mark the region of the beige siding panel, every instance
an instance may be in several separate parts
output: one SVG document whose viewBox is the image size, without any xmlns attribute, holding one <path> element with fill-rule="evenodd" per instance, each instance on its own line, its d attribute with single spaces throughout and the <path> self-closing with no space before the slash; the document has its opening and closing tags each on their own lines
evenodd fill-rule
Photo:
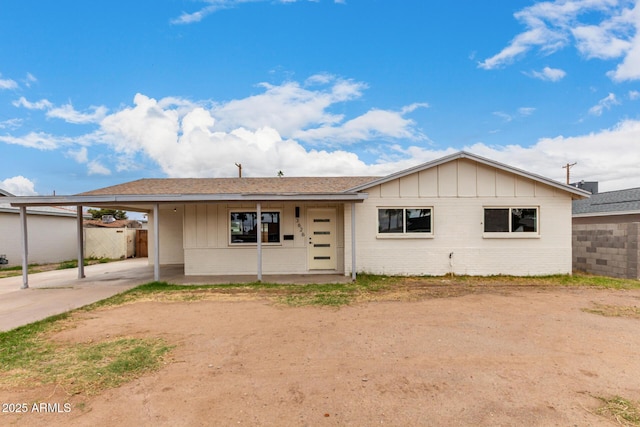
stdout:
<svg viewBox="0 0 640 427">
<path fill-rule="evenodd" d="M 416 173 L 400 178 L 400 197 L 419 197 L 419 177 L 417 173 Z"/>
<path fill-rule="evenodd" d="M 381 184 L 381 190 L 380 196 L 384 198 L 394 198 L 400 196 L 400 191 L 399 180 L 395 180 Z"/>
<path fill-rule="evenodd" d="M 218 233 L 218 206 L 214 204 L 207 205 L 207 207 L 206 241 L 207 239 L 206 247 L 216 247 L 217 243 Z M 225 229 L 221 229 L 220 232 L 224 233 Z"/>
<path fill-rule="evenodd" d="M 519 177 L 516 180 L 516 197 L 535 197 L 535 185 L 534 181 L 527 179 Z"/>
<path fill-rule="evenodd" d="M 457 193 L 459 197 L 477 197 L 477 163 L 467 160 L 458 160 L 458 188 Z"/>
<path fill-rule="evenodd" d="M 186 248 L 196 247 L 197 241 L 197 233 L 196 212 L 197 208 L 196 205 L 185 205 L 184 230 L 184 244 Z"/>
<path fill-rule="evenodd" d="M 505 173 L 501 171 L 496 171 L 496 195 L 499 197 L 511 197 L 515 195 L 515 176 L 512 174 Z"/>
<path fill-rule="evenodd" d="M 438 172 L 437 168 L 432 168 L 419 172 L 419 197 L 436 197 L 438 194 Z"/>
<path fill-rule="evenodd" d="M 196 237 L 197 241 L 196 243 L 196 247 L 207 247 L 207 205 L 197 205 L 196 213 L 197 233 Z"/>
<path fill-rule="evenodd" d="M 452 162 L 437 166 L 438 172 L 438 193 L 440 197 L 456 197 L 458 184 L 457 183 L 457 162 Z"/>
<path fill-rule="evenodd" d="M 552 187 L 536 182 L 535 185 L 535 193 L 536 197 L 554 197 L 555 193 L 555 191 Z"/>
<path fill-rule="evenodd" d="M 159 223 L 160 239 L 160 264 L 184 264 L 184 234 L 183 227 L 185 210 L 183 206 L 176 206 L 176 213 L 173 206 L 161 207 L 159 211 L 160 217 Z M 151 212 L 148 217 L 149 219 L 148 252 L 150 255 L 148 258 L 150 266 L 154 261 L 153 256 L 156 239 L 154 233 L 154 222 L 156 219 Z"/>
<path fill-rule="evenodd" d="M 477 174 L 477 195 L 480 197 L 496 197 L 496 170 L 492 168 L 482 165 L 478 165 Z"/>
</svg>

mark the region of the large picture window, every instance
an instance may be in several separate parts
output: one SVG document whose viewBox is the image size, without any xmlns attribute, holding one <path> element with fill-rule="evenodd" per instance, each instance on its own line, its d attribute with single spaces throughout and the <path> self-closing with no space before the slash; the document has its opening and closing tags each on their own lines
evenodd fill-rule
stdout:
<svg viewBox="0 0 640 427">
<path fill-rule="evenodd" d="M 424 233 L 432 233 L 432 208 L 378 208 L 378 234 L 401 234 Z"/>
<path fill-rule="evenodd" d="M 489 233 L 538 233 L 538 208 L 484 208 L 484 232 Z"/>
<path fill-rule="evenodd" d="M 251 243 L 256 244 L 258 228 L 257 213 L 254 211 L 247 211 L 243 212 L 230 212 L 230 243 L 235 244 Z M 280 212 L 262 212 L 261 217 L 261 241 L 265 243 L 280 243 Z"/>
</svg>

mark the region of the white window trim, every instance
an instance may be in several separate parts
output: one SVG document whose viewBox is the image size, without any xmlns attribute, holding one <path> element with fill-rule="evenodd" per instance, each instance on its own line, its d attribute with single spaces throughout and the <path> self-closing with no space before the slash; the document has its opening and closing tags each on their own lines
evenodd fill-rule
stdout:
<svg viewBox="0 0 640 427">
<path fill-rule="evenodd" d="M 376 237 L 378 239 L 434 239 L 434 206 L 377 206 L 375 211 L 376 217 L 375 225 Z M 381 209 L 401 209 L 405 211 L 408 209 L 431 209 L 431 232 L 418 232 L 416 233 L 406 232 L 406 217 L 403 221 L 403 233 L 380 233 L 378 219 L 379 221 L 378 211 Z"/>
<path fill-rule="evenodd" d="M 482 237 L 486 239 L 540 239 L 540 213 L 541 209 L 540 206 L 514 205 L 507 206 L 483 206 L 482 215 Z M 485 209 L 509 209 L 508 222 L 509 220 L 508 228 L 511 230 L 511 209 L 536 209 L 537 213 L 536 218 L 536 232 L 516 232 L 510 231 L 506 232 L 484 232 L 484 217 Z"/>
<path fill-rule="evenodd" d="M 231 208 L 227 210 L 227 226 L 226 230 L 228 241 L 228 247 L 257 247 L 257 242 L 235 243 L 231 241 L 231 214 L 236 213 L 257 213 L 256 208 Z M 261 246 L 282 246 L 283 236 L 283 229 L 282 224 L 283 222 L 282 209 L 278 209 L 262 208 L 262 214 L 273 212 L 279 213 L 279 242 L 268 242 L 262 241 Z"/>
</svg>

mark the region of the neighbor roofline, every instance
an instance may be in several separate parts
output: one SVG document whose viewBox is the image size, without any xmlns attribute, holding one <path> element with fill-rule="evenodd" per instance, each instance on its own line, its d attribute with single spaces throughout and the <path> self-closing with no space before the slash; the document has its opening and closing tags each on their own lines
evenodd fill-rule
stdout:
<svg viewBox="0 0 640 427">
<path fill-rule="evenodd" d="M 640 214 L 640 210 L 633 210 L 631 211 L 621 211 L 599 212 L 594 212 L 584 213 L 572 214 L 573 219 L 574 218 L 596 217 L 611 216 L 617 216 L 636 215 Z"/>
<path fill-rule="evenodd" d="M 548 178 L 513 167 L 464 151 L 459 152 L 428 162 L 400 171 L 358 186 L 345 190 L 349 192 L 360 191 L 397 179 L 407 176 L 420 171 L 432 168 L 457 159 L 469 159 L 485 165 L 546 184 L 550 186 L 573 194 L 582 198 L 586 198 L 591 196 L 590 192 L 565 184 L 552 180 Z"/>
</svg>

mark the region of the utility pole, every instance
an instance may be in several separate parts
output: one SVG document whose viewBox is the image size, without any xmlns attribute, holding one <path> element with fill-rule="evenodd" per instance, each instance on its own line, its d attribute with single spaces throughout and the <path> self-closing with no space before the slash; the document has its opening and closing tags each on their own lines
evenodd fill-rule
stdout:
<svg viewBox="0 0 640 427">
<path fill-rule="evenodd" d="M 238 177 L 241 178 L 242 178 L 242 165 L 238 163 L 235 163 L 235 164 L 238 168 Z"/>
<path fill-rule="evenodd" d="M 570 183 L 570 168 L 576 165 L 578 163 L 576 162 L 575 162 L 571 164 L 568 163 L 564 166 L 561 168 L 566 168 L 566 184 L 569 185 Z"/>
</svg>

